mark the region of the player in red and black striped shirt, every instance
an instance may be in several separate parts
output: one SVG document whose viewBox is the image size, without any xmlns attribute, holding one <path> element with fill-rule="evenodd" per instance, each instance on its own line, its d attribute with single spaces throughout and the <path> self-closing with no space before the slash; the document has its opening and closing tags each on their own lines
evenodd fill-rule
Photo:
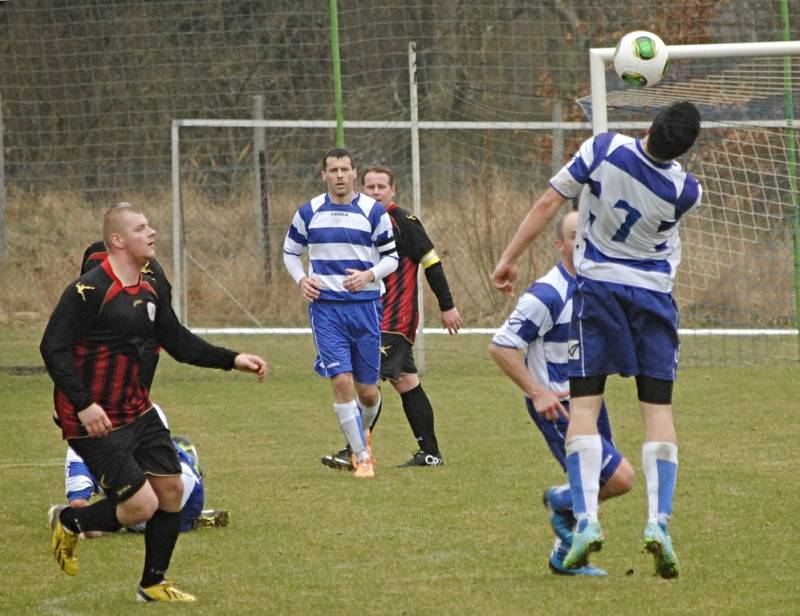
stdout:
<svg viewBox="0 0 800 616">
<path fill-rule="evenodd" d="M 154 256 L 155 234 L 144 215 L 135 207 L 126 203 L 109 208 L 104 218 L 103 233 L 109 256 L 68 286 L 50 318 L 40 348 L 48 371 L 55 384 L 55 412 L 64 437 L 82 458 L 103 488 L 116 495 L 82 508 L 65 507 L 54 511 L 52 543 L 53 553 L 62 570 L 71 575 L 77 574 L 76 538 L 81 531 L 113 531 L 147 521 L 145 536 L 145 566 L 137 597 L 145 601 L 193 601 L 195 597 L 181 591 L 163 579 L 179 532 L 179 515 L 182 487 L 180 466 L 168 431 L 153 410 L 149 397 L 148 366 L 155 366 L 154 355 L 161 346 L 179 361 L 199 366 L 254 372 L 263 381 L 267 366 L 261 357 L 237 353 L 207 343 L 182 326 L 172 310 L 170 289 L 166 279 L 148 278 L 140 270 Z"/>
<path fill-rule="evenodd" d="M 367 168 L 362 175 L 362 192 L 385 205 L 392 223 L 399 260 L 398 269 L 384 278 L 385 292 L 382 298 L 383 316 L 381 330 L 381 378 L 389 380 L 401 397 L 403 408 L 420 449 L 403 466 L 437 466 L 444 463 L 434 429 L 434 415 L 431 403 L 419 380 L 413 354 L 413 345 L 419 320 L 418 303 L 418 268 L 422 266 L 427 280 L 438 301 L 443 326 L 453 335 L 461 328 L 461 318 L 452 298 L 442 264 L 420 220 L 394 203 L 395 189 L 395 175 L 390 168 L 378 165 Z M 349 468 L 348 457 L 344 451 L 321 458 L 323 463 L 334 468 Z"/>
<path fill-rule="evenodd" d="M 90 270 L 101 265 L 108 255 L 106 247 L 103 241 L 96 241 L 85 250 L 81 264 L 80 272 L 81 276 Z M 148 260 L 141 269 L 142 279 L 154 286 L 164 285 L 171 295 L 171 286 L 161 265 L 156 259 L 152 258 Z M 159 358 L 158 347 L 155 353 L 149 353 L 144 357 L 145 362 L 141 367 L 139 378 L 141 384 L 149 391 L 152 387 L 152 383 Z"/>
</svg>

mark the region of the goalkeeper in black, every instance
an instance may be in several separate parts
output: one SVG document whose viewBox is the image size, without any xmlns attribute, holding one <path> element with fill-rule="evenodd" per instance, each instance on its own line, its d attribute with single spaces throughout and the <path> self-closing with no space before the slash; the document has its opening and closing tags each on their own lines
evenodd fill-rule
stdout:
<svg viewBox="0 0 800 616">
<path fill-rule="evenodd" d="M 256 355 L 242 354 L 209 344 L 182 327 L 171 307 L 171 291 L 165 278 L 143 276 L 141 270 L 154 256 L 156 232 L 139 209 L 125 202 L 108 209 L 103 220 L 103 239 L 109 255 L 96 267 L 89 270 L 66 288 L 49 320 L 39 349 L 54 384 L 55 419 L 69 445 L 79 454 L 104 489 L 114 495 L 83 508 L 62 507 L 52 510 L 52 552 L 61 569 L 71 576 L 78 572 L 77 541 L 80 531 L 114 531 L 146 521 L 144 569 L 136 597 L 142 601 L 190 602 L 196 599 L 164 579 L 179 532 L 182 487 L 180 465 L 168 432 L 154 410 L 149 398 L 149 386 L 155 364 L 154 355 L 161 346 L 178 361 L 199 366 L 255 373 L 262 382 L 266 373 L 266 362 Z"/>
</svg>

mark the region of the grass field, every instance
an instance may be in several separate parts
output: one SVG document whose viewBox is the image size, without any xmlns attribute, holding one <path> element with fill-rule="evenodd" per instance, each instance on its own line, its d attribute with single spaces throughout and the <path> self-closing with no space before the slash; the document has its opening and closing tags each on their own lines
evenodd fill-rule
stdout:
<svg viewBox="0 0 800 616">
<path fill-rule="evenodd" d="M 3 414 L 0 453 L 0 527 L 3 531 L 0 565 L 0 614 L 139 614 L 143 609 L 198 614 L 444 615 L 490 614 L 797 614 L 800 610 L 797 561 L 800 501 L 796 465 L 800 457 L 800 423 L 795 402 L 800 398 L 799 367 L 684 368 L 676 390 L 676 416 L 682 446 L 672 534 L 682 565 L 681 578 L 668 582 L 654 576 L 651 558 L 639 552 L 647 500 L 640 462 L 641 425 L 630 380 L 610 379 L 608 400 L 617 443 L 638 471 L 637 485 L 629 495 L 603 505 L 603 524 L 609 540 L 594 562 L 610 571 L 607 579 L 555 578 L 545 566 L 552 538 L 540 500 L 541 489 L 564 478 L 526 414 L 519 394 L 496 370 L 485 353 L 486 337 L 431 338 L 425 384 L 437 411 L 437 429 L 447 465 L 436 469 L 397 469 L 415 449 L 397 395 L 388 390 L 374 443 L 379 463 L 375 480 L 361 481 L 319 465 L 318 457 L 341 446 L 327 383 L 311 374 L 312 346 L 309 337 L 210 338 L 218 343 L 265 355 L 272 366 L 266 385 L 249 376 L 180 366 L 165 355 L 152 394 L 168 414 L 174 431 L 195 440 L 206 473 L 207 505 L 232 510 L 230 527 L 191 532 L 180 537 L 169 576 L 200 599 L 195 606 L 146 607 L 134 603 L 134 589 L 142 570 L 142 536 L 120 534 L 80 543 L 81 572 L 72 579 L 59 571 L 49 552 L 48 505 L 63 500 L 63 444 L 51 418 L 51 384 L 46 374 L 11 368 L 38 366 L 39 330 L 0 330 L 0 408 Z"/>
</svg>

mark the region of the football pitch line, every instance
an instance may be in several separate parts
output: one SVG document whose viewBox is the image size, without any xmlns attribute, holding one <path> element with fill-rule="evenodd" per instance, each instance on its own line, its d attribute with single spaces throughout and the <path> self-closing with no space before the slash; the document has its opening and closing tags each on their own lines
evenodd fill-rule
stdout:
<svg viewBox="0 0 800 616">
<path fill-rule="evenodd" d="M 60 459 L 58 460 L 52 460 L 37 462 L 12 462 L 0 461 L 0 468 L 14 468 L 37 467 L 62 466 L 64 465 L 64 459 Z"/>
</svg>

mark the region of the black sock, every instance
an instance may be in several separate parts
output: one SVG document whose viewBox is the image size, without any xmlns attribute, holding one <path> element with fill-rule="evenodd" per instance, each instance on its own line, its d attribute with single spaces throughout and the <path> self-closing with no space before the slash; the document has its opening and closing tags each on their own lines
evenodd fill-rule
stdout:
<svg viewBox="0 0 800 616">
<path fill-rule="evenodd" d="M 382 396 L 381 398 L 379 406 L 379 407 L 371 426 L 364 426 L 365 428 L 369 428 L 371 432 L 374 431 L 376 425 L 379 418 L 381 414 L 382 408 Z"/>
<path fill-rule="evenodd" d="M 148 587 L 163 581 L 180 531 L 180 512 L 168 512 L 158 509 L 154 515 L 147 521 L 145 529 L 145 558 L 144 569 L 141 581 L 141 587 Z"/>
<path fill-rule="evenodd" d="M 60 519 L 63 526 L 72 532 L 94 531 L 115 532 L 121 529 L 121 525 L 117 518 L 116 513 L 117 501 L 112 498 L 103 498 L 85 507 L 68 507 L 61 512 Z"/>
<path fill-rule="evenodd" d="M 421 384 L 413 389 L 401 394 L 403 408 L 409 423 L 421 449 L 427 453 L 439 456 L 439 449 L 434 430 L 434 416 L 432 406 Z"/>
</svg>

